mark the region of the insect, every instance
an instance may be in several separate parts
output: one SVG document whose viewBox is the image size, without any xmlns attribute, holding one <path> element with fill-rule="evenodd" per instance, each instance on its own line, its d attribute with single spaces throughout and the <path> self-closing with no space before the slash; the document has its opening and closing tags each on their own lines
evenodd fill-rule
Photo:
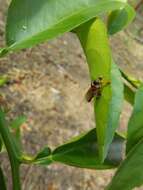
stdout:
<svg viewBox="0 0 143 190">
<path fill-rule="evenodd" d="M 98 77 L 97 79 L 91 82 L 91 85 L 87 92 L 85 97 L 86 97 L 87 102 L 92 102 L 90 101 L 94 98 L 92 97 L 96 97 L 96 99 L 100 98 L 102 91 L 103 87 L 104 87 L 109 84 L 111 83 L 108 81 L 104 82 L 102 77 Z"/>
</svg>

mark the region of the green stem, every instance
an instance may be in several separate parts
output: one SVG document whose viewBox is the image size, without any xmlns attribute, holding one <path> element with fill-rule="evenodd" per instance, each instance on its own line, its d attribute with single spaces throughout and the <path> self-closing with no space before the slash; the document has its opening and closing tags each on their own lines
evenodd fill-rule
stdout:
<svg viewBox="0 0 143 190">
<path fill-rule="evenodd" d="M 2 170 L 0 166 L 0 184 L 1 190 L 6 190 L 7 188 L 6 187 L 5 178 Z"/>
<path fill-rule="evenodd" d="M 133 107 L 134 103 L 135 95 L 136 91 L 134 91 L 134 90 L 124 83 L 124 94 L 125 100 L 131 104 Z"/>
<path fill-rule="evenodd" d="M 134 78 L 129 76 L 120 69 L 121 74 L 124 79 L 132 86 L 137 89 L 138 89 L 138 88 L 142 83 L 142 82 Z"/>
<path fill-rule="evenodd" d="M 20 170 L 20 166 L 19 162 L 16 162 L 18 161 L 13 158 L 12 159 L 10 158 L 11 167 L 12 173 L 13 188 L 13 190 L 21 190 L 20 175 L 20 171 L 19 168 Z"/>
<path fill-rule="evenodd" d="M 7 150 L 11 166 L 12 173 L 13 189 L 14 190 L 21 190 L 20 179 L 20 175 L 19 171 L 20 163 L 19 159 L 20 155 L 20 152 L 13 137 L 8 128 L 8 126 L 5 120 L 5 116 L 4 112 L 0 109 L 0 132 L 4 143 Z"/>
</svg>

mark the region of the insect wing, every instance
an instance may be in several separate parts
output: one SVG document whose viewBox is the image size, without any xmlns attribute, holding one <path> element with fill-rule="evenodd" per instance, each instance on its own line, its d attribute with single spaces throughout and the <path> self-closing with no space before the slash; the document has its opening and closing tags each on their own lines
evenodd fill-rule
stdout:
<svg viewBox="0 0 143 190">
<path fill-rule="evenodd" d="M 90 102 L 94 96 L 94 93 L 92 89 L 93 88 L 89 88 L 89 89 L 86 94 L 85 97 L 87 102 Z"/>
</svg>

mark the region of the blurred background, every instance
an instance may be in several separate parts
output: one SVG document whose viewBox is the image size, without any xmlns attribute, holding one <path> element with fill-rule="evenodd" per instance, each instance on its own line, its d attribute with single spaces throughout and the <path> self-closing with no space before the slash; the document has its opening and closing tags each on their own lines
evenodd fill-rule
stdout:
<svg viewBox="0 0 143 190">
<path fill-rule="evenodd" d="M 31 49 L 25 50 L 19 52 L 0 59 L 0 75 L 6 75 L 13 80 L 20 80 L 20 82 L 16 83 L 0 88 L 0 94 L 4 95 L 6 101 L 10 110 L 8 117 L 12 118 L 19 115 L 26 115 L 28 119 L 26 124 L 23 127 L 23 142 L 25 150 L 31 154 L 35 153 L 45 145 L 54 148 L 72 137 L 77 135 L 94 127 L 94 118 L 92 104 L 88 104 L 84 99 L 85 94 L 90 84 L 87 65 L 81 48 L 78 40 L 75 35 L 70 33 L 49 42 L 42 44 Z M 109 182 L 115 171 L 114 170 L 100 171 L 90 170 L 75 168 L 56 163 L 48 167 L 28 166 L 23 166 L 21 170 L 22 190 L 102 190 Z M 139 79 L 143 79 L 143 1 L 133 0 L 129 2 L 136 8 L 137 12 L 136 18 L 130 26 L 124 31 L 114 36 L 110 40 L 114 58 L 117 64 L 125 71 L 130 74 L 135 76 Z M 0 0 L 0 47 L 4 46 L 4 34 L 5 22 L 9 0 Z M 0 162 L 5 170 L 5 174 L 8 180 L 8 190 L 12 190 L 10 175 L 10 166 L 6 155 L 0 155 Z M 120 124 L 122 132 L 126 129 L 127 121 L 131 112 L 131 107 L 125 102 Z"/>
</svg>

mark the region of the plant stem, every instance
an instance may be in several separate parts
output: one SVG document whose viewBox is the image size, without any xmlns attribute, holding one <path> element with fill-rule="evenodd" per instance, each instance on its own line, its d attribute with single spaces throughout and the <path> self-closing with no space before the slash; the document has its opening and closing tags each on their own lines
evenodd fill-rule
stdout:
<svg viewBox="0 0 143 190">
<path fill-rule="evenodd" d="M 12 175 L 13 186 L 13 190 L 21 190 L 20 175 L 20 170 L 19 172 L 20 167 L 20 163 L 18 162 L 16 162 L 18 161 L 13 158 L 11 158 L 9 157 L 11 165 Z"/>
<path fill-rule="evenodd" d="M 129 76 L 120 69 L 121 74 L 124 79 L 133 87 L 136 89 L 138 89 L 138 87 L 143 83 L 141 81 Z"/>
<path fill-rule="evenodd" d="M 13 190 L 21 190 L 20 179 L 20 175 L 19 171 L 20 163 L 19 159 L 20 155 L 20 152 L 13 137 L 8 128 L 8 126 L 5 120 L 5 116 L 4 112 L 0 109 L 0 132 L 6 148 L 8 153 L 9 158 L 11 166 L 12 174 Z"/>
<path fill-rule="evenodd" d="M 6 186 L 5 179 L 1 166 L 0 169 L 0 188 L 1 186 L 2 190 L 6 190 L 7 189 Z"/>
</svg>

